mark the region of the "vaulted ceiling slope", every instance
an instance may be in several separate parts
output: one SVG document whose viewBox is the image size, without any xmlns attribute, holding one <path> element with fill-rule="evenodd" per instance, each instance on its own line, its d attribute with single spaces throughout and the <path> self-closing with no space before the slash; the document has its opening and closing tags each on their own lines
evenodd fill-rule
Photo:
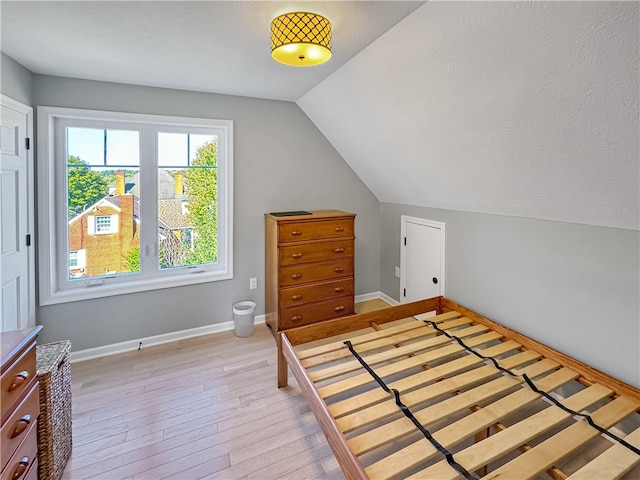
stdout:
<svg viewBox="0 0 640 480">
<path fill-rule="evenodd" d="M 637 230 L 639 226 L 639 26 L 639 2 L 427 2 L 296 102 L 298 103 L 380 201 L 439 208 L 553 220 Z"/>
</svg>

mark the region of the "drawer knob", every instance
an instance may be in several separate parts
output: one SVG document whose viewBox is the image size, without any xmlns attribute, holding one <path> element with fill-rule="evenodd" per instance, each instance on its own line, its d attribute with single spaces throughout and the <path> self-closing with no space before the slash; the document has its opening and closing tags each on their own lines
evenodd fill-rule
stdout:
<svg viewBox="0 0 640 480">
<path fill-rule="evenodd" d="M 299 259 L 303 257 L 303 253 L 298 252 L 291 254 L 291 257 L 295 259 Z"/>
<path fill-rule="evenodd" d="M 17 480 L 26 472 L 27 468 L 29 465 L 30 461 L 29 457 L 24 456 L 21 460 L 17 465 L 14 471 L 12 476 L 12 480 Z"/>
<path fill-rule="evenodd" d="M 343 232 L 344 230 L 344 228 L 342 227 L 335 227 L 334 230 L 336 232 Z"/>
<path fill-rule="evenodd" d="M 344 306 L 340 305 L 338 307 L 337 305 L 334 309 L 335 312 L 339 312 L 344 310 L 345 308 Z"/>
<path fill-rule="evenodd" d="M 18 373 L 10 386 L 9 385 L 8 392 L 14 391 L 23 385 L 29 377 L 29 373 L 27 371 L 23 371 L 19 373 Z"/>
<path fill-rule="evenodd" d="M 334 253 L 343 253 L 345 250 L 345 248 L 339 247 L 340 248 L 336 248 L 332 251 L 334 251 Z"/>
<path fill-rule="evenodd" d="M 291 278 L 295 280 L 302 278 L 302 274 L 300 273 L 296 273 L 291 275 Z"/>
<path fill-rule="evenodd" d="M 345 290 L 344 287 L 339 286 L 334 288 L 334 292 L 339 293 L 343 292 Z"/>
<path fill-rule="evenodd" d="M 335 269 L 334 267 L 334 272 L 338 273 L 342 273 L 344 272 L 344 268 L 342 267 L 336 267 Z"/>
<path fill-rule="evenodd" d="M 291 317 L 291 321 L 295 322 L 300 321 L 304 318 L 303 317 L 302 315 L 295 315 Z"/>
<path fill-rule="evenodd" d="M 299 236 L 302 235 L 302 231 L 298 230 L 295 230 L 291 232 L 291 235 L 295 236 Z"/>
<path fill-rule="evenodd" d="M 10 435 L 10 439 L 13 439 L 17 437 L 21 434 L 26 430 L 30 423 L 30 415 L 26 414 L 28 415 L 25 415 L 17 422 L 15 427 L 13 431 Z"/>
<path fill-rule="evenodd" d="M 291 296 L 291 300 L 297 301 L 298 300 L 302 299 L 303 297 L 302 295 L 298 294 Z"/>
</svg>

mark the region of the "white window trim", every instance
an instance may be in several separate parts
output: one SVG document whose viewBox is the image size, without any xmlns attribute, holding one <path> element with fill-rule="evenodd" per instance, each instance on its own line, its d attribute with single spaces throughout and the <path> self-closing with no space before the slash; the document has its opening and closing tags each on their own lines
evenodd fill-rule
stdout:
<svg viewBox="0 0 640 480">
<path fill-rule="evenodd" d="M 232 279 L 233 275 L 233 121 L 223 120 L 127 113 L 40 106 L 37 109 L 38 135 L 37 181 L 38 187 L 38 210 L 39 297 L 41 306 L 108 296 Z M 88 120 L 111 121 L 187 127 L 213 126 L 223 131 L 225 151 L 219 152 L 218 165 L 224 173 L 219 181 L 220 189 L 226 193 L 224 200 L 219 202 L 220 216 L 224 221 L 220 223 L 218 231 L 219 251 L 224 252 L 221 256 L 218 271 L 204 271 L 200 268 L 183 268 L 183 272 L 138 279 L 116 283 L 109 282 L 109 277 L 90 278 L 78 283 L 79 288 L 62 290 L 58 284 L 57 270 L 62 266 L 66 272 L 67 252 L 61 255 L 58 247 L 64 242 L 64 233 L 57 228 L 56 218 L 67 218 L 63 207 L 56 210 L 56 174 L 54 148 L 54 126 L 56 118 L 67 118 Z M 141 255 L 146 246 L 140 245 Z"/>
</svg>

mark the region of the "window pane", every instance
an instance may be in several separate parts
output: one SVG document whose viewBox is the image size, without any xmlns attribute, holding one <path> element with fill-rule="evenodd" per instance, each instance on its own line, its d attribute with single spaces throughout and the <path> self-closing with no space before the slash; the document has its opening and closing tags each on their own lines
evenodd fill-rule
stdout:
<svg viewBox="0 0 640 480">
<path fill-rule="evenodd" d="M 69 279 L 139 272 L 140 259 L 139 254 L 140 210 L 139 197 L 132 192 L 139 182 L 139 135 L 137 131 L 113 131 L 79 128 L 67 128 L 67 196 L 68 218 L 68 263 Z M 108 158 L 110 149 L 121 167 L 116 169 L 105 167 L 105 145 Z M 97 150 L 102 150 L 102 161 L 97 160 Z M 81 155 L 87 155 L 93 160 L 87 161 Z"/>
<path fill-rule="evenodd" d="M 198 150 L 206 144 L 216 140 L 216 137 L 213 135 L 204 135 L 191 134 L 189 137 L 189 159 L 191 163 L 197 158 L 197 154 Z"/>
<path fill-rule="evenodd" d="M 189 151 L 188 146 L 188 134 L 176 133 L 158 133 L 158 165 L 162 167 L 186 167 L 188 164 L 188 155 Z"/>
<path fill-rule="evenodd" d="M 104 129 L 76 128 L 67 128 L 67 148 L 68 156 L 80 159 L 87 164 L 99 166 L 104 165 Z"/>
<path fill-rule="evenodd" d="M 185 168 L 159 168 L 159 191 L 167 191 L 166 186 L 171 184 L 173 193 L 159 198 L 158 203 L 159 266 L 161 269 L 208 264 L 217 262 L 218 251 L 217 178 L 217 143 L 214 136 L 189 135 L 187 143 L 192 144 L 195 136 L 197 148 L 189 166 Z M 176 166 L 180 164 L 178 160 L 173 160 L 166 156 L 166 163 Z M 186 151 L 179 150 L 179 156 L 186 155 Z"/>
<path fill-rule="evenodd" d="M 106 130 L 106 164 L 116 166 L 139 166 L 140 160 L 139 136 L 138 131 Z"/>
</svg>

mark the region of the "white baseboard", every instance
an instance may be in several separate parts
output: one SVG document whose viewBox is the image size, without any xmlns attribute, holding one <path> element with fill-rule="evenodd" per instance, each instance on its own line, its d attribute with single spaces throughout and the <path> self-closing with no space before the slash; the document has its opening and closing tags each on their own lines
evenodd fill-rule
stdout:
<svg viewBox="0 0 640 480">
<path fill-rule="evenodd" d="M 93 359 L 136 350 L 141 347 L 148 347 L 195 337 L 210 334 L 233 330 L 234 328 L 234 321 L 229 321 L 195 328 L 167 333 L 143 338 L 134 339 L 123 342 L 71 352 L 70 361 L 72 363 Z M 399 303 L 382 292 L 374 292 L 366 294 L 358 295 L 355 298 L 356 303 L 374 299 L 381 299 L 392 305 L 396 305 Z M 255 318 L 255 324 L 265 324 L 265 315 L 257 315 Z"/>
<path fill-rule="evenodd" d="M 380 299 L 388 303 L 393 306 L 399 305 L 399 302 L 385 294 L 382 292 L 379 291 L 355 296 L 355 302 L 357 303 L 369 300 Z"/>
<path fill-rule="evenodd" d="M 148 347 L 200 336 L 234 330 L 234 321 L 229 321 L 195 328 L 167 333 L 143 338 L 135 339 L 113 344 L 71 352 L 70 357 L 70 362 L 73 363 L 112 355 L 136 350 L 140 347 Z M 265 315 L 256 315 L 254 324 L 265 324 Z"/>
</svg>

